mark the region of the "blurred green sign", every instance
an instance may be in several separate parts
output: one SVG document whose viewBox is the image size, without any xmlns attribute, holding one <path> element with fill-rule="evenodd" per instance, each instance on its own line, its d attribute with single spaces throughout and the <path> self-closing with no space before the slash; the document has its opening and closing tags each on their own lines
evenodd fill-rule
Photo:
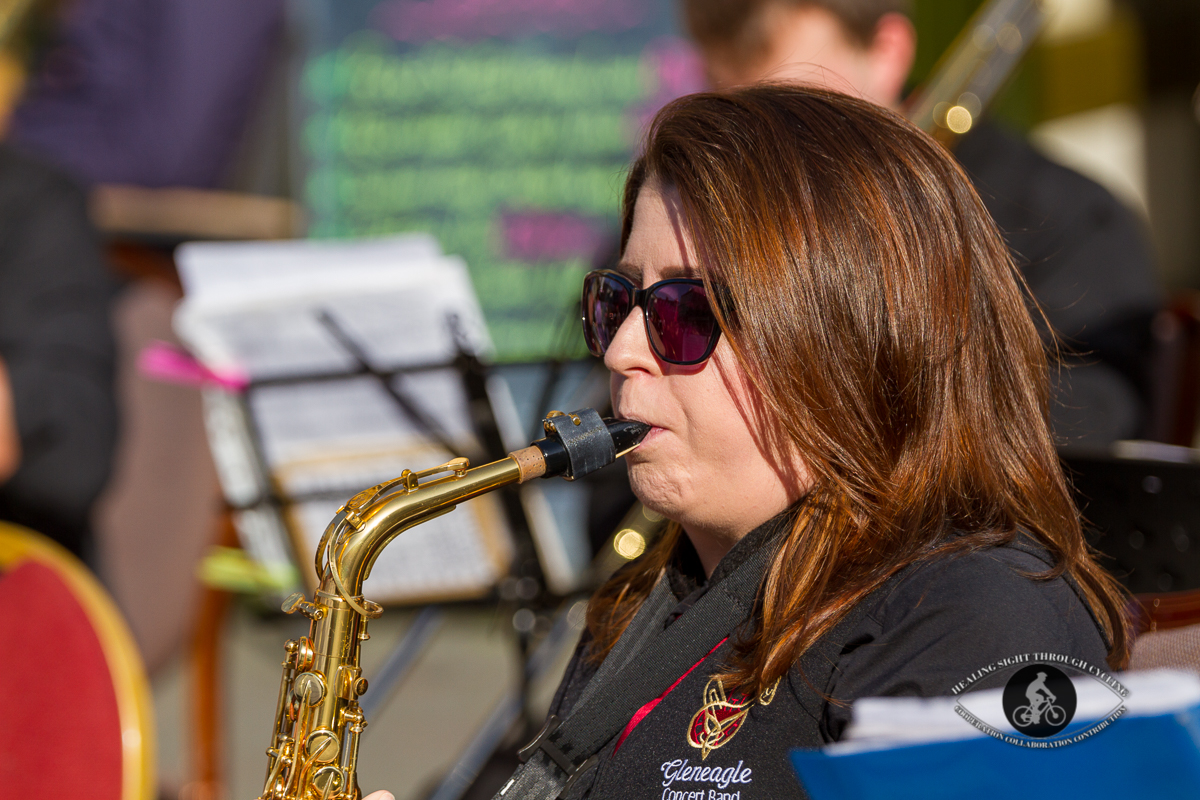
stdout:
<svg viewBox="0 0 1200 800">
<path fill-rule="evenodd" d="M 674 2 L 667 0 L 316 0 L 311 5 L 315 45 L 301 76 L 306 111 L 301 144 L 307 162 L 306 195 L 315 237 L 353 237 L 412 231 L 432 231 L 447 252 L 465 257 L 501 361 L 526 361 L 581 353 L 573 311 L 582 274 L 610 257 L 616 247 L 618 207 L 622 183 L 639 134 L 656 109 L 675 96 L 703 88 L 699 60 L 676 32 Z"/>
</svg>

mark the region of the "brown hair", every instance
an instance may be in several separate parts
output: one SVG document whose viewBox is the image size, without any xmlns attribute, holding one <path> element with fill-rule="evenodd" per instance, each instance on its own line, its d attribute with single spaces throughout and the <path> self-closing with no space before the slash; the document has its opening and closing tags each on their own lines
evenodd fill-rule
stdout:
<svg viewBox="0 0 1200 800">
<path fill-rule="evenodd" d="M 1110 644 L 1110 664 L 1117 669 L 1128 660 L 1122 590 L 1090 555 L 1048 424 L 1048 360 L 1028 310 L 1022 280 L 997 229 L 963 172 L 941 146 L 898 115 L 864 101 L 811 87 L 758 86 L 680 98 L 658 112 L 625 186 L 621 248 L 629 239 L 638 191 L 651 179 L 678 191 L 709 295 L 724 298 L 715 312 L 741 366 L 761 397 L 769 443 L 775 452 L 799 452 L 816 483 L 783 541 L 760 586 L 761 625 L 737 646 L 727 678 L 749 691 L 771 684 L 861 599 L 907 565 L 933 556 L 1002 545 L 1024 530 L 1051 553 L 1055 566 L 1035 578 L 1069 577 L 1078 587 Z M 676 526 L 647 554 L 601 588 L 589 607 L 588 623 L 598 659 L 610 649 L 656 581 L 679 538 Z"/>
<path fill-rule="evenodd" d="M 682 0 L 681 5 L 685 24 L 691 37 L 704 49 L 722 51 L 741 63 L 752 62 L 765 48 L 769 33 L 765 27 L 767 10 L 773 6 L 796 7 L 818 7 L 832 13 L 841 23 L 849 38 L 861 46 L 868 46 L 873 39 L 879 20 L 887 13 L 909 13 L 910 0 Z"/>
</svg>

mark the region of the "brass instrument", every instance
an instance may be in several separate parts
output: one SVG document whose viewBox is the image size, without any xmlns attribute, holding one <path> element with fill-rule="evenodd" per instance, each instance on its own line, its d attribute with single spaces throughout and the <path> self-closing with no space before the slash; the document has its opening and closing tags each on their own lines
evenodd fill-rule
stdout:
<svg viewBox="0 0 1200 800">
<path fill-rule="evenodd" d="M 982 5 L 939 61 L 923 86 L 914 92 L 907 105 L 906 117 L 949 148 L 971 129 L 1019 63 L 1040 32 L 1045 22 L 1044 0 L 991 0 Z"/>
<path fill-rule="evenodd" d="M 260 800 L 357 800 L 361 797 L 356 774 L 359 739 L 367 723 L 357 700 L 368 688 L 360 667 L 360 646 L 368 637 L 367 622 L 383 613 L 381 607 L 362 596 L 362 588 L 379 553 L 403 531 L 453 510 L 459 503 L 500 488 L 539 477 L 563 476 L 571 480 L 604 466 L 634 448 L 650 429 L 645 423 L 601 419 L 593 409 L 585 409 L 569 415 L 554 411 L 542 422 L 548 437 L 495 462 L 472 469 L 464 457 L 421 472 L 404 471 L 400 477 L 358 493 L 339 510 L 323 535 L 316 552 L 316 570 L 321 582 L 311 601 L 298 592 L 283 603 L 284 612 L 305 614 L 311 621 L 309 635 L 287 642 L 265 784 Z"/>
</svg>

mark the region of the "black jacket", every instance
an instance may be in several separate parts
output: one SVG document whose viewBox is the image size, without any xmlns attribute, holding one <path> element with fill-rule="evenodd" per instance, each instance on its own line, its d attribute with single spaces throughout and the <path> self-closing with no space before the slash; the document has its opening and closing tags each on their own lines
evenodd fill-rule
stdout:
<svg viewBox="0 0 1200 800">
<path fill-rule="evenodd" d="M 113 389 L 114 345 L 109 316 L 115 286 L 103 258 L 98 236 L 89 223 L 84 192 L 60 172 L 0 146 L 0 355 L 7 365 L 23 456 L 18 470 L 0 489 L 0 518 L 39 530 L 81 555 L 86 547 L 90 508 L 108 478 L 117 431 L 117 412 Z"/>
<path fill-rule="evenodd" d="M 1051 652 L 1078 657 L 1104 670 L 1107 649 L 1095 620 L 1066 580 L 1034 581 L 1021 573 L 1044 571 L 1049 565 L 1045 553 L 1027 541 L 918 564 L 906 569 L 856 607 L 837 629 L 817 644 L 769 695 L 750 703 L 711 678 L 732 644 L 727 641 L 692 669 L 652 710 L 605 749 L 601 763 L 577 798 L 744 800 L 805 797 L 785 757 L 792 747 L 821 745 L 841 738 L 850 722 L 850 702 L 861 697 L 949 695 L 953 686 L 980 668 L 1005 657 L 1029 652 Z M 693 603 L 732 571 L 757 547 L 771 546 L 773 531 L 766 525 L 741 540 L 706 581 L 687 539 L 667 575 L 680 605 L 666 624 L 682 620 Z M 566 717 L 596 669 L 585 659 L 586 637 L 568 668 L 550 713 Z"/>
</svg>

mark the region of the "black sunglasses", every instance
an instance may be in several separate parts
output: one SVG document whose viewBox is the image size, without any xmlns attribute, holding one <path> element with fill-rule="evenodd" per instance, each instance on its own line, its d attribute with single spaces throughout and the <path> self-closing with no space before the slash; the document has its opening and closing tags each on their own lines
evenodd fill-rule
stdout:
<svg viewBox="0 0 1200 800">
<path fill-rule="evenodd" d="M 647 337 L 655 355 L 664 362 L 676 365 L 693 365 L 701 363 L 710 357 L 718 341 L 721 331 L 711 307 L 702 280 L 678 278 L 659 281 L 644 289 L 637 288 L 630 280 L 615 272 L 603 270 L 588 273 L 584 280 L 582 299 L 584 337 L 590 352 L 597 357 L 602 357 L 610 345 L 620 326 L 635 307 L 642 307 Z"/>
</svg>

